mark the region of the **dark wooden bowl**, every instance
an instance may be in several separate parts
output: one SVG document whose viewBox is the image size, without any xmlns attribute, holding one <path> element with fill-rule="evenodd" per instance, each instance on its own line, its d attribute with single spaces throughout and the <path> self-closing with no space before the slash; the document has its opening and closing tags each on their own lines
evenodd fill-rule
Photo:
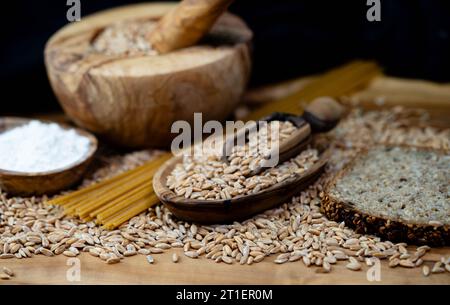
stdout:
<svg viewBox="0 0 450 305">
<path fill-rule="evenodd" d="M 74 128 L 67 125 L 57 123 L 61 128 L 68 129 L 73 129 L 79 134 L 88 138 L 90 142 L 90 148 L 86 156 L 77 162 L 66 167 L 46 172 L 30 173 L 11 171 L 0 169 L 0 188 L 10 194 L 24 196 L 35 195 L 52 194 L 69 187 L 78 182 L 82 177 L 93 158 L 98 146 L 97 138 L 89 133 L 80 129 Z M 0 133 L 5 131 L 25 124 L 31 121 L 31 119 L 10 117 L 0 118 Z"/>
<path fill-rule="evenodd" d="M 175 157 L 167 161 L 157 172 L 154 177 L 153 182 L 154 191 L 164 205 L 179 219 L 193 222 L 206 223 L 228 223 L 239 220 L 242 220 L 283 203 L 289 201 L 292 196 L 304 189 L 320 176 L 329 158 L 329 151 L 327 146 L 323 145 L 314 145 L 320 152 L 319 160 L 308 170 L 302 174 L 289 178 L 282 182 L 265 189 L 260 192 L 255 194 L 239 196 L 228 200 L 204 200 L 186 199 L 177 195 L 166 186 L 167 177 L 172 171 L 176 164 L 182 161 L 182 156 Z"/>
</svg>

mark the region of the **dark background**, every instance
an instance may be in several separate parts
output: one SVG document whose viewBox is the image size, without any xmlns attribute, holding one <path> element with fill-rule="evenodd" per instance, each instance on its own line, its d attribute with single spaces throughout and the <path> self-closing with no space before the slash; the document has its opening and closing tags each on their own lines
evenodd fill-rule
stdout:
<svg viewBox="0 0 450 305">
<path fill-rule="evenodd" d="M 243 18 L 254 32 L 254 67 L 251 86 L 262 85 L 322 71 L 355 58 L 375 59 L 386 68 L 387 74 L 404 77 L 420 78 L 443 82 L 450 82 L 450 0 L 381 0 L 381 22 L 368 22 L 366 18 L 368 7 L 365 0 L 344 1 L 296 0 L 287 1 L 243 0 L 236 0 L 229 10 Z M 3 94 L 0 114 L 41 112 L 58 109 L 58 105 L 48 83 L 43 61 L 43 51 L 46 40 L 56 31 L 68 22 L 66 18 L 67 5 L 65 0 L 11 0 L 9 4 L 2 2 L 2 16 L 1 20 L 2 36 L 0 79 Z M 96 11 L 129 3 L 144 2 L 121 0 L 81 0 L 82 17 Z"/>
</svg>

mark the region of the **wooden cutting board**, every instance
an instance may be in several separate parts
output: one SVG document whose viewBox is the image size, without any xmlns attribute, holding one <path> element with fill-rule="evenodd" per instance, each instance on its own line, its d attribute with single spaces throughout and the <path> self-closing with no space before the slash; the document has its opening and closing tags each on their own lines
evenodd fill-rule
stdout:
<svg viewBox="0 0 450 305">
<path fill-rule="evenodd" d="M 318 274 L 315 267 L 306 268 L 301 261 L 279 265 L 273 263 L 274 256 L 266 258 L 263 262 L 251 266 L 234 264 L 230 265 L 222 263 L 218 264 L 204 258 L 192 259 L 185 257 L 180 249 L 173 249 L 163 254 L 153 255 L 156 263 L 149 265 L 144 256 L 130 257 L 115 265 L 108 265 L 97 258 L 92 257 L 88 254 L 79 255 L 81 282 L 69 282 L 66 276 L 71 267 L 67 265 L 70 259 L 63 256 L 50 257 L 38 256 L 28 259 L 20 259 L 0 260 L 0 266 L 7 266 L 14 270 L 17 275 L 7 283 L 34 284 L 147 284 L 450 284 L 450 273 L 434 274 L 428 277 L 423 276 L 420 268 L 408 269 L 399 267 L 395 268 L 389 268 L 386 261 L 381 262 L 380 282 L 372 282 L 367 279 L 368 266 L 364 266 L 362 271 L 354 272 L 346 269 L 343 261 L 334 266 L 331 274 Z M 380 95 L 384 96 L 385 105 L 403 104 L 410 100 L 411 88 L 422 88 L 422 90 L 414 89 L 415 105 L 421 100 L 420 106 L 425 109 L 429 105 L 433 105 L 433 110 L 440 109 L 437 113 L 445 113 L 450 112 L 450 85 L 438 85 L 426 82 L 424 88 L 415 81 L 402 80 L 383 77 L 378 77 L 368 85 L 354 94 L 366 105 L 371 107 L 380 106 L 372 101 Z M 289 82 L 286 91 L 279 85 L 274 87 L 276 93 L 272 92 L 269 87 L 264 89 L 267 95 L 273 94 L 279 99 L 286 95 L 292 95 L 293 82 Z M 432 250 L 424 259 L 429 260 L 439 260 L 441 255 L 450 256 L 450 247 Z M 175 264 L 170 260 L 173 252 L 179 253 L 180 261 Z M 450 123 L 447 115 L 440 115 L 444 122 Z M 49 116 L 54 119 L 61 119 L 61 115 Z"/>
<path fill-rule="evenodd" d="M 275 256 L 267 258 L 262 262 L 250 266 L 237 264 L 229 265 L 223 263 L 219 264 L 205 258 L 193 259 L 183 256 L 181 248 L 162 254 L 153 255 L 155 262 L 151 266 L 146 260 L 145 256 L 128 257 L 118 264 L 108 265 L 99 259 L 85 253 L 79 257 L 80 261 L 80 282 L 68 282 L 66 275 L 70 273 L 69 258 L 61 255 L 54 257 L 39 256 L 29 259 L 13 259 L 0 261 L 0 266 L 8 266 L 17 274 L 7 283 L 28 284 L 188 284 L 450 284 L 450 273 L 434 274 L 428 277 L 423 276 L 420 268 L 410 269 L 398 267 L 393 269 L 388 267 L 385 261 L 381 263 L 380 282 L 372 282 L 367 279 L 368 266 L 364 266 L 362 271 L 354 272 L 345 268 L 345 263 L 341 262 L 333 266 L 332 272 L 328 274 L 315 273 L 316 267 L 306 267 L 300 261 L 278 265 L 273 262 Z M 439 260 L 440 254 L 450 256 L 450 248 L 434 249 L 432 254 L 428 254 L 425 258 Z M 179 263 L 173 263 L 170 258 L 174 252 L 178 253 L 180 258 Z"/>
</svg>

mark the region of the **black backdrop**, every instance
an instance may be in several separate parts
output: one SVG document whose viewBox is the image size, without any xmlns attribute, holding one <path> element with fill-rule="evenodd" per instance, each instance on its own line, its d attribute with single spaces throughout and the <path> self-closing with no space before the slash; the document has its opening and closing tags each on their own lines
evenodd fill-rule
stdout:
<svg viewBox="0 0 450 305">
<path fill-rule="evenodd" d="M 366 18 L 367 5 L 365 0 L 342 1 L 300 0 L 273 1 L 259 0 L 236 0 L 229 9 L 243 18 L 255 32 L 254 47 L 254 69 L 251 82 L 252 86 L 274 82 L 321 71 L 355 58 L 366 58 L 375 59 L 384 66 L 389 74 L 405 77 L 421 78 L 439 81 L 450 81 L 450 0 L 381 0 L 381 22 L 368 22 Z M 58 105 L 50 89 L 43 64 L 43 51 L 46 40 L 59 28 L 68 22 L 66 18 L 67 5 L 65 0 L 11 0 L 2 2 L 2 16 L 1 20 L 2 36 L 0 75 L 2 93 L 0 113 L 26 113 L 58 109 Z M 81 11 L 83 16 L 99 10 L 138 1 L 116 0 L 81 0 Z"/>
</svg>

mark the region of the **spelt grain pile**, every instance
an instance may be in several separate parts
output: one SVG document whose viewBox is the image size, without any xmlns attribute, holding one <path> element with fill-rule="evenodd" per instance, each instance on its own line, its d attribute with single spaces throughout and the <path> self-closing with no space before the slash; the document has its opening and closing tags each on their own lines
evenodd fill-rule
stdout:
<svg viewBox="0 0 450 305">
<path fill-rule="evenodd" d="M 146 35 L 155 29 L 156 23 L 152 21 L 121 21 L 106 27 L 95 39 L 92 44 L 92 47 L 95 52 L 103 53 L 107 55 L 154 55 L 158 54 L 154 51 L 146 38 Z"/>
<path fill-rule="evenodd" d="M 327 220 L 319 211 L 319 202 L 322 195 L 322 186 L 361 148 L 382 141 L 400 144 L 404 143 L 450 149 L 450 129 L 440 130 L 427 126 L 408 128 L 405 124 L 411 119 L 426 123 L 424 114 L 398 109 L 390 111 L 362 113 L 354 110 L 329 136 L 333 143 L 333 154 L 326 173 L 314 184 L 287 203 L 240 223 L 236 222 L 229 225 L 201 226 L 176 220 L 165 207 L 157 206 L 134 218 L 114 231 L 103 230 L 92 222 L 83 224 L 79 220 L 63 216 L 61 208 L 44 205 L 45 198 L 7 198 L 5 193 L 0 194 L 0 258 L 28 258 L 37 255 L 51 256 L 61 254 L 68 256 L 77 256 L 81 252 L 86 252 L 110 264 L 118 263 L 126 257 L 139 254 L 145 256 L 151 255 L 154 263 L 158 262 L 157 254 L 178 247 L 183 249 L 187 259 L 203 257 L 228 264 L 253 264 L 266 259 L 268 255 L 275 254 L 274 262 L 280 264 L 288 262 L 302 261 L 306 266 L 317 266 L 317 272 L 327 273 L 333 271 L 333 265 L 342 260 L 349 270 L 359 271 L 364 264 L 372 265 L 375 258 L 386 259 L 390 267 L 414 268 L 420 266 L 425 277 L 433 273 L 450 272 L 450 257 L 443 257 L 439 260 L 432 261 L 424 255 L 430 250 L 427 246 L 407 248 L 405 243 L 394 244 L 372 236 L 357 234 L 343 224 Z M 154 152 L 145 151 L 131 154 L 124 157 L 106 157 L 107 164 L 97 171 L 86 184 L 139 164 L 153 156 Z M 178 256 L 173 256 L 172 261 L 179 262 Z"/>
<path fill-rule="evenodd" d="M 167 186 L 177 195 L 192 199 L 210 200 L 229 199 L 242 195 L 253 194 L 283 181 L 292 176 L 300 175 L 311 167 L 319 158 L 317 149 L 307 149 L 294 158 L 275 167 L 269 168 L 254 176 L 248 177 L 251 172 L 262 165 L 271 148 L 271 130 L 276 127 L 279 138 L 279 143 L 289 138 L 297 128 L 290 122 L 272 121 L 264 128 L 255 133 L 255 137 L 250 137 L 250 141 L 244 145 L 238 145 L 233 147 L 227 163 L 221 160 L 221 156 L 213 153 L 196 154 L 184 156 L 183 162 L 177 165 L 168 177 Z M 258 149 L 258 139 L 268 139 L 264 149 Z"/>
</svg>

